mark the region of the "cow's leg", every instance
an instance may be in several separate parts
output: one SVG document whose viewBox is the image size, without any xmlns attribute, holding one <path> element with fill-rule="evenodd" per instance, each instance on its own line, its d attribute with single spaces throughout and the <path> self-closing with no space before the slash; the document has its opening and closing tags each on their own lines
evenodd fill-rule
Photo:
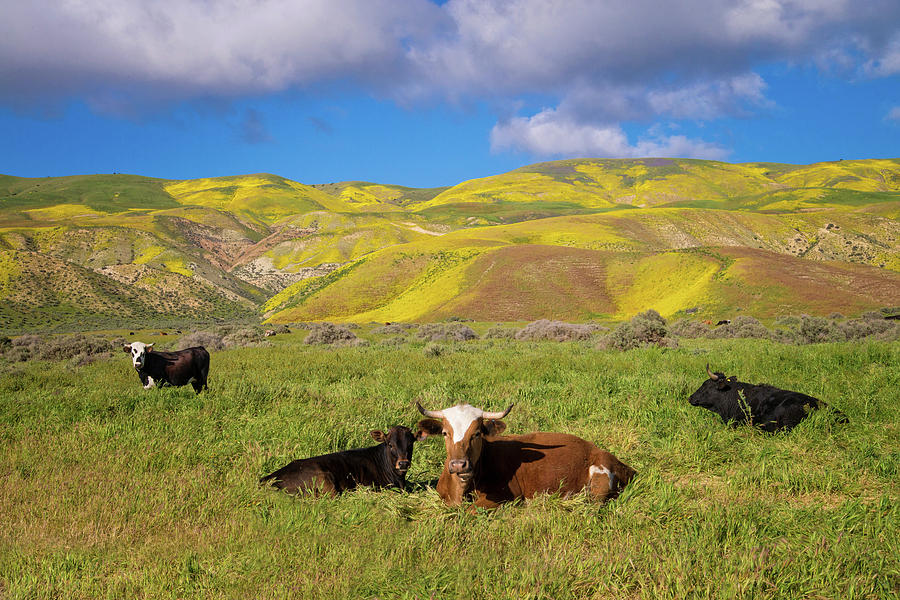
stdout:
<svg viewBox="0 0 900 600">
<path fill-rule="evenodd" d="M 197 381 L 194 385 L 194 390 L 198 393 L 204 389 L 208 389 L 208 366 L 205 368 L 201 368 L 199 371 L 199 376 Z"/>
<path fill-rule="evenodd" d="M 156 383 L 152 376 L 147 375 L 147 383 L 143 386 L 145 390 L 146 389 L 150 389 L 156 386 Z"/>
<path fill-rule="evenodd" d="M 336 496 L 340 494 L 342 490 L 338 486 L 332 473 L 328 472 L 322 472 L 311 480 L 309 488 L 316 497 L 327 496 Z"/>
</svg>

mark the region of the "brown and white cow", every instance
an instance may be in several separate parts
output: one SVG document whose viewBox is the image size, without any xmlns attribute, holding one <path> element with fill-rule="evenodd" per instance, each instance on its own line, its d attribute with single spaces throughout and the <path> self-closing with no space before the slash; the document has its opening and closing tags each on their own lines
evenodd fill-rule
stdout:
<svg viewBox="0 0 900 600">
<path fill-rule="evenodd" d="M 518 498 L 530 498 L 540 493 L 559 493 L 566 497 L 587 488 L 594 499 L 603 500 L 615 498 L 634 476 L 635 471 L 608 452 L 583 439 L 570 434 L 539 432 L 522 435 L 500 436 L 507 426 L 501 419 L 511 411 L 512 405 L 503 412 L 487 412 L 465 403 L 438 411 L 426 410 L 417 402 L 418 410 L 428 418 L 418 421 L 419 437 L 443 434 L 447 455 L 436 490 L 448 505 L 458 505 L 468 499 L 473 499 L 476 506 L 490 508 Z"/>
</svg>

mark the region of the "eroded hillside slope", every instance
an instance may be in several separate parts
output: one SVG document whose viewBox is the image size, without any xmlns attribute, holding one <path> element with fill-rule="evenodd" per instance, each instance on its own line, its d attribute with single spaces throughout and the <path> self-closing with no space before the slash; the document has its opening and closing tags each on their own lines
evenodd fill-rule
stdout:
<svg viewBox="0 0 900 600">
<path fill-rule="evenodd" d="M 691 308 L 710 318 L 744 309 L 763 317 L 790 312 L 856 312 L 895 303 L 900 294 L 900 160 L 840 161 L 810 165 L 738 164 L 682 159 L 578 159 L 532 165 L 504 174 L 428 190 L 365 182 L 306 185 L 268 174 L 176 181 L 128 175 L 83 176 L 31 179 L 0 175 L 0 330 L 76 327 L 89 314 L 96 322 L 133 319 L 156 323 L 180 319 L 227 319 L 261 314 L 272 320 L 426 320 L 457 316 L 489 320 L 620 318 L 651 307 L 667 315 Z"/>
</svg>

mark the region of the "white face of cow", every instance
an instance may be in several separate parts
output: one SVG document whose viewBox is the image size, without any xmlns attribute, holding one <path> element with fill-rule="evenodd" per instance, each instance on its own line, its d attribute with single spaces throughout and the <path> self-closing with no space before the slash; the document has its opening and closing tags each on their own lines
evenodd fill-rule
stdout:
<svg viewBox="0 0 900 600">
<path fill-rule="evenodd" d="M 131 353 L 134 368 L 138 370 L 142 369 L 144 365 L 147 353 L 151 351 L 153 344 L 145 344 L 141 342 L 133 342 L 129 345 L 124 346 L 123 350 L 127 353 Z"/>
<path fill-rule="evenodd" d="M 512 407 L 501 413 L 487 412 L 467 404 L 462 404 L 439 411 L 424 411 L 420 406 L 420 411 L 430 418 L 419 422 L 419 429 L 427 435 L 443 434 L 447 455 L 446 465 L 450 474 L 454 475 L 464 482 L 470 482 L 481 454 L 484 435 L 499 435 L 505 428 L 505 424 L 498 420 L 505 416 Z"/>
</svg>

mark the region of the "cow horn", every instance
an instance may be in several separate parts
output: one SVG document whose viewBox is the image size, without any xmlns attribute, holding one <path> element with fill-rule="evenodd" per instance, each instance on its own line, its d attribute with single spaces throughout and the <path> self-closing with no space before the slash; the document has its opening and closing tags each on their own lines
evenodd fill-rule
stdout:
<svg viewBox="0 0 900 600">
<path fill-rule="evenodd" d="M 511 410 L 515 404 L 511 404 L 505 411 L 501 412 L 482 412 L 482 419 L 501 419 L 505 417 Z"/>
<path fill-rule="evenodd" d="M 427 417 L 432 418 L 443 418 L 443 411 L 433 411 L 427 410 L 421 405 L 419 401 L 416 401 L 416 405 L 421 414 Z"/>
<path fill-rule="evenodd" d="M 706 370 L 711 380 L 717 380 L 720 378 L 710 370 L 709 363 L 707 363 L 706 368 Z"/>
</svg>

